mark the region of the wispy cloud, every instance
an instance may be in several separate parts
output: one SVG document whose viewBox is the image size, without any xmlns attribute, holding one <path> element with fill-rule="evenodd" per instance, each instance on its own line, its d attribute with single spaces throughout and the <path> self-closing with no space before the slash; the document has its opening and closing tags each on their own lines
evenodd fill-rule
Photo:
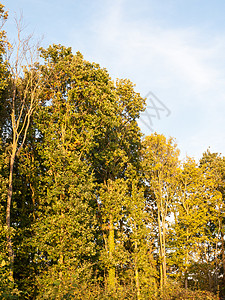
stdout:
<svg viewBox="0 0 225 300">
<path fill-rule="evenodd" d="M 216 148 L 225 147 L 225 142 L 218 141 L 221 128 L 224 128 L 225 123 L 222 112 L 225 108 L 225 89 L 224 85 L 225 73 L 225 61 L 224 57 L 225 43 L 225 33 L 221 32 L 214 36 L 207 33 L 204 28 L 188 27 L 168 27 L 162 26 L 154 20 L 128 20 L 125 16 L 125 1 L 115 1 L 105 9 L 105 14 L 101 19 L 95 20 L 94 27 L 96 46 L 92 50 L 93 55 L 116 76 L 132 78 L 144 92 L 143 96 L 149 89 L 155 92 L 159 90 L 164 97 L 171 109 L 175 108 L 175 114 L 171 122 L 160 120 L 160 130 L 174 134 L 178 139 L 183 150 L 198 155 L 202 148 L 214 144 Z M 219 119 L 223 124 L 218 124 Z M 218 133 L 213 136 L 213 132 Z"/>
<path fill-rule="evenodd" d="M 221 76 L 220 70 L 218 70 L 218 58 L 225 49 L 225 45 L 219 37 L 204 41 L 203 36 L 204 32 L 195 28 L 175 29 L 167 28 L 169 29 L 162 28 L 153 21 L 140 23 L 124 21 L 122 1 L 116 1 L 106 11 L 105 17 L 95 23 L 96 36 L 98 40 L 96 51 L 104 52 L 103 56 L 107 57 L 107 49 L 111 57 L 113 52 L 112 60 L 117 62 L 118 66 L 125 66 L 129 64 L 135 64 L 137 60 L 142 66 L 149 65 L 151 70 L 161 69 L 163 74 L 167 73 L 170 79 L 172 75 L 180 80 L 186 81 L 189 86 L 194 88 L 205 89 L 215 86 Z M 201 38 L 202 43 L 198 43 Z M 214 63 L 217 65 L 215 69 Z"/>
</svg>

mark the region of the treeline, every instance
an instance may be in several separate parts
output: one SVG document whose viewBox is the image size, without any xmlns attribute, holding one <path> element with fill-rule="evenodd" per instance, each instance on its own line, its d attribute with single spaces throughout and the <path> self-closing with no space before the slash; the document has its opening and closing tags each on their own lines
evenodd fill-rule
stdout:
<svg viewBox="0 0 225 300">
<path fill-rule="evenodd" d="M 22 39 L 20 28 L 18 28 L 18 43 L 12 46 L 7 40 L 6 34 L 2 29 L 0 43 L 0 242 L 0 299 L 139 299 L 217 299 L 225 295 L 225 217 L 224 213 L 225 181 L 225 158 L 218 154 L 206 151 L 198 162 L 191 158 L 181 161 L 175 140 L 156 133 L 144 138 L 137 123 L 140 114 L 145 108 L 145 101 L 134 89 L 134 85 L 128 80 L 112 81 L 107 71 L 97 64 L 86 61 L 78 51 L 74 56 L 71 49 L 60 45 L 50 46 L 46 49 L 30 46 L 30 38 Z M 8 18 L 0 4 L 2 24 Z"/>
</svg>

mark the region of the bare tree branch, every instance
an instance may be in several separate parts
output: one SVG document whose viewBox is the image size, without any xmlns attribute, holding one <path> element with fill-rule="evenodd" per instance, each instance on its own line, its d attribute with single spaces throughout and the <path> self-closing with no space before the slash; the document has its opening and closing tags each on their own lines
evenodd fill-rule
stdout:
<svg viewBox="0 0 225 300">
<path fill-rule="evenodd" d="M 9 257 L 11 264 L 11 276 L 13 276 L 13 270 L 14 256 L 11 229 L 11 206 L 13 190 L 13 170 L 16 156 L 18 156 L 23 147 L 26 140 L 31 120 L 31 117 L 37 105 L 41 91 L 41 74 L 37 66 L 38 59 L 39 53 L 38 55 L 39 44 L 34 44 L 32 40 L 32 34 L 22 39 L 23 25 L 23 18 L 21 14 L 20 20 L 16 19 L 17 35 L 17 42 L 8 50 L 8 56 L 10 71 L 10 82 L 11 92 L 9 98 L 11 110 L 11 118 L 12 138 L 10 156 L 10 165 L 8 185 L 8 192 L 6 214 L 7 238 L 8 250 Z"/>
</svg>

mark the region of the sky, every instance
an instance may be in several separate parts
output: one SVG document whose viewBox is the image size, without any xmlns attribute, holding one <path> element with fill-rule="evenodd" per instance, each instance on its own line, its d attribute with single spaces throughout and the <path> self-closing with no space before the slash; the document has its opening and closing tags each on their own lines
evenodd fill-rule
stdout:
<svg viewBox="0 0 225 300">
<path fill-rule="evenodd" d="M 47 47 L 51 44 L 60 44 L 65 46 L 72 47 L 74 53 L 80 51 L 86 60 L 98 63 L 103 67 L 107 69 L 112 79 L 121 78 L 129 78 L 136 86 L 134 90 L 146 98 L 147 106 L 145 113 L 142 113 L 139 122 L 142 132 L 146 135 L 156 132 L 169 137 L 174 137 L 183 158 L 187 155 L 199 159 L 210 146 L 210 152 L 218 152 L 225 156 L 225 19 L 224 15 L 225 7 L 225 1 L 220 0 L 93 0 L 2 0 L 1 2 L 9 12 L 9 18 L 5 26 L 9 39 L 14 40 L 16 36 L 15 16 L 23 15 L 23 21 L 25 25 L 24 34 L 33 33 L 34 37 L 42 40 L 43 47 Z"/>
</svg>

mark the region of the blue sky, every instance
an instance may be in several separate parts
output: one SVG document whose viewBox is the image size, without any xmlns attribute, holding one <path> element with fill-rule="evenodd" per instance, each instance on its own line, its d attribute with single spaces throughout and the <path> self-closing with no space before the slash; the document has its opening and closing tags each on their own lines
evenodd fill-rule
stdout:
<svg viewBox="0 0 225 300">
<path fill-rule="evenodd" d="M 151 134 L 152 130 L 175 138 L 180 149 L 182 157 L 186 155 L 199 158 L 210 145 L 211 151 L 225 154 L 225 19 L 224 15 L 225 7 L 225 1 L 195 0 L 81 0 L 68 0 L 62 1 L 54 0 L 1 0 L 9 11 L 9 19 L 6 25 L 9 38 L 14 39 L 16 34 L 14 19 L 15 14 L 23 13 L 24 22 L 28 33 L 34 32 L 35 37 L 40 38 L 44 36 L 42 43 L 44 47 L 54 43 L 72 47 L 74 53 L 79 50 L 86 59 L 97 63 L 106 68 L 113 79 L 120 78 L 128 78 L 136 84 L 136 90 L 144 97 L 151 91 L 171 112 L 168 117 L 166 109 L 161 110 L 159 119 L 151 116 L 152 125 L 148 126 L 149 119 L 146 115 L 142 115 L 140 125 L 144 134 Z M 151 107 L 154 102 L 159 108 L 160 104 L 156 98 L 148 97 L 147 104 Z M 148 109 L 149 114 L 154 114 L 154 110 Z"/>
</svg>

